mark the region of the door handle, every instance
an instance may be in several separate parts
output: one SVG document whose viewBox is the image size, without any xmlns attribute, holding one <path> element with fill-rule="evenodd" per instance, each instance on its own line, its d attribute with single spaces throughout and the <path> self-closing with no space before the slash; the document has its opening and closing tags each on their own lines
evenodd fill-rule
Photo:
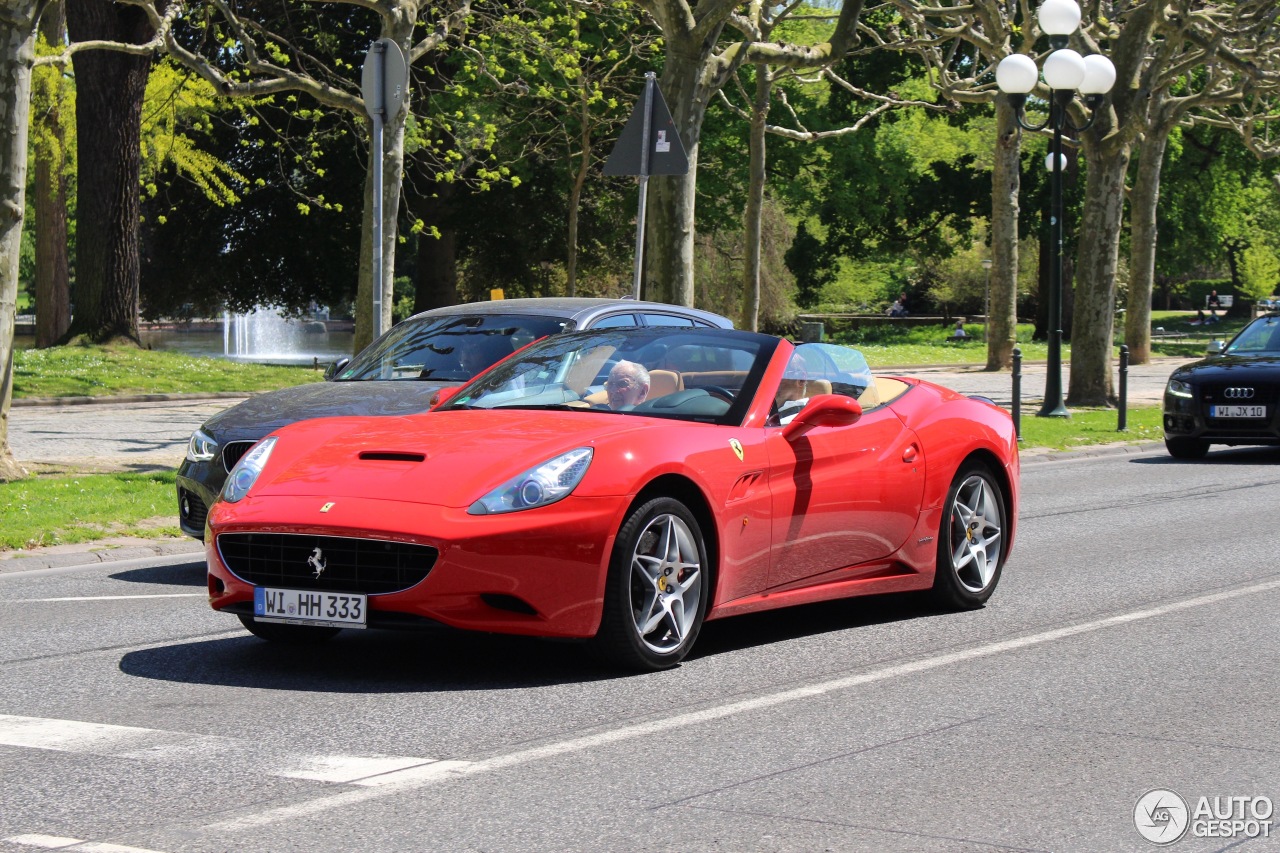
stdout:
<svg viewBox="0 0 1280 853">
<path fill-rule="evenodd" d="M 904 463 L 914 463 L 916 460 L 918 455 L 919 449 L 916 444 L 912 444 L 904 450 L 902 458 Z"/>
</svg>

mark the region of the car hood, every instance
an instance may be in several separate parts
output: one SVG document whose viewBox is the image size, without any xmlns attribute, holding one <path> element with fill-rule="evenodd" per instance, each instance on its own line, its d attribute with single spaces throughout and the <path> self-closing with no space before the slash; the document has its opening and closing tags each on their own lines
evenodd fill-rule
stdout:
<svg viewBox="0 0 1280 853">
<path fill-rule="evenodd" d="M 1192 379 L 1199 382 L 1211 381 L 1231 382 L 1268 380 L 1274 382 L 1280 379 L 1280 355 L 1254 355 L 1246 356 L 1225 355 L 1208 358 L 1180 367 L 1172 375 L 1181 380 Z"/>
<path fill-rule="evenodd" d="M 575 448 L 613 442 L 653 425 L 647 418 L 593 411 L 564 412 L 508 410 L 504 411 L 450 411 L 406 418 L 338 419 L 299 423 L 278 433 L 279 438 L 268 467 L 249 495 L 254 499 L 282 496 L 313 496 L 332 501 L 343 497 L 382 499 L 457 508 L 470 506 L 477 498 L 523 472 Z"/>
<path fill-rule="evenodd" d="M 362 380 L 364 381 L 322 382 L 287 388 L 254 396 L 208 419 L 202 429 L 220 443 L 235 440 L 256 440 L 283 426 L 305 419 L 348 416 L 400 416 L 425 412 L 430 406 L 430 400 L 441 388 L 454 386 L 461 383 L 415 380 Z"/>
</svg>

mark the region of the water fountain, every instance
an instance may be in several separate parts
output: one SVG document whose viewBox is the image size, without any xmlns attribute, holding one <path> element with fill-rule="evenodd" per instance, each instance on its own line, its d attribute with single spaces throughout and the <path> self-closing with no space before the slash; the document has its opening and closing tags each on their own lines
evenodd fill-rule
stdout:
<svg viewBox="0 0 1280 853">
<path fill-rule="evenodd" d="M 223 336 L 223 356 L 229 359 L 265 363 L 310 363 L 321 354 L 328 355 L 326 343 L 327 333 L 322 322 L 285 318 L 276 308 L 258 308 L 251 312 L 234 314 L 224 311 Z"/>
</svg>

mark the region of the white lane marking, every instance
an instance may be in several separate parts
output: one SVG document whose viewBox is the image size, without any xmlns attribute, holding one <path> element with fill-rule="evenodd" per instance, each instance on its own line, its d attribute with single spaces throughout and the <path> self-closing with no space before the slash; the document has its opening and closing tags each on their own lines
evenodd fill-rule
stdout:
<svg viewBox="0 0 1280 853">
<path fill-rule="evenodd" d="M 100 842 L 92 842 L 79 839 L 37 834 L 25 834 L 7 838 L 3 841 L 15 844 L 46 849 L 69 850 L 79 853 L 160 853 L 162 852 L 136 847 Z"/>
<path fill-rule="evenodd" d="M 800 687 L 660 719 L 653 719 L 592 735 L 583 736 L 473 762 L 460 762 L 458 767 L 445 767 L 416 779 L 411 774 L 364 791 L 346 791 L 206 825 L 205 831 L 239 832 L 323 812 L 422 787 L 649 736 L 655 731 L 678 729 L 877 682 L 915 674 L 1012 651 L 1246 596 L 1280 589 L 1280 579 L 1087 622 Z"/>
<path fill-rule="evenodd" d="M 78 753 L 156 762 L 189 761 L 212 755 L 223 755 L 247 750 L 243 740 L 234 738 L 67 720 L 0 715 L 0 745 Z M 435 758 L 385 755 L 304 755 L 283 752 L 274 760 L 275 768 L 264 767 L 262 772 L 272 775 L 336 784 L 353 784 L 365 787 L 379 787 L 405 780 L 429 779 L 447 769 L 465 766 L 469 762 L 443 761 Z"/>
<path fill-rule="evenodd" d="M 208 596 L 206 592 L 201 593 L 128 595 L 64 597 L 29 599 L 18 599 L 0 603 L 18 604 L 33 603 L 66 602 L 95 601 L 129 600 L 136 599 L 155 599 L 197 597 L 203 598 Z"/>
<path fill-rule="evenodd" d="M 382 757 L 340 755 L 304 756 L 298 768 L 281 771 L 276 775 L 332 783 L 348 783 L 374 776 L 379 776 L 432 763 L 433 759 L 388 756 Z"/>
<path fill-rule="evenodd" d="M 62 849 L 82 843 L 81 839 L 68 838 L 38 834 L 24 834 L 3 839 L 7 842 L 27 846 L 39 847 L 45 849 Z"/>
</svg>

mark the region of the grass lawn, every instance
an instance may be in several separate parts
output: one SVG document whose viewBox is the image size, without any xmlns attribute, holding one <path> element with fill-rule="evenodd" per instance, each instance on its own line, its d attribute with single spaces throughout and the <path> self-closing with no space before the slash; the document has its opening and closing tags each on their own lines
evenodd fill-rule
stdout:
<svg viewBox="0 0 1280 853">
<path fill-rule="evenodd" d="M 1068 450 L 1091 446 L 1121 442 L 1163 441 L 1162 411 L 1160 406 L 1129 407 L 1125 432 L 1117 432 L 1118 411 L 1114 409 L 1071 409 L 1071 418 L 1036 418 L 1034 411 L 1021 413 L 1020 431 L 1023 449 L 1042 448 Z"/>
<path fill-rule="evenodd" d="M 88 542 L 116 536 L 170 537 L 182 535 L 177 521 L 174 472 L 103 474 L 79 476 L 35 477 L 8 483 L 0 483 L 0 550 Z"/>
<path fill-rule="evenodd" d="M 246 364 L 214 358 L 192 356 L 172 351 L 146 350 L 120 345 L 96 346 L 73 345 L 44 349 L 19 349 L 15 351 L 14 376 L 14 398 L 33 397 L 101 396 L 156 393 L 235 392 L 265 391 L 322 380 L 322 373 L 310 367 Z"/>
</svg>

